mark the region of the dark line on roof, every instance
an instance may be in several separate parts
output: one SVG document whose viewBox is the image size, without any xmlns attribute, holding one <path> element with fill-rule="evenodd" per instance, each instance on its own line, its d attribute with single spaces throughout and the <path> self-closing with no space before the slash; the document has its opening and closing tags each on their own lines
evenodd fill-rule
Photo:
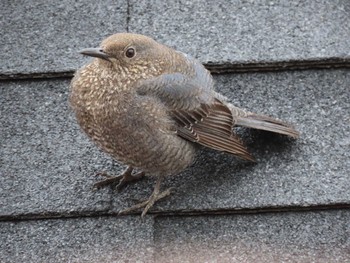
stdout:
<svg viewBox="0 0 350 263">
<path fill-rule="evenodd" d="M 253 214 L 276 213 L 306 212 L 312 212 L 350 209 L 350 203 L 332 203 L 334 204 L 301 206 L 299 205 L 252 208 L 238 208 L 206 209 L 202 209 L 194 210 L 196 209 L 186 210 L 152 211 L 148 212 L 148 215 L 153 215 L 159 217 L 182 216 L 204 216 L 227 215 L 244 215 Z M 0 216 L 0 221 L 10 221 L 12 222 L 17 221 L 40 220 L 65 219 L 73 219 L 91 217 L 105 217 L 110 216 L 117 217 L 115 216 L 121 217 L 133 215 L 136 216 L 140 216 L 141 212 L 135 212 L 119 216 L 117 212 L 111 212 L 107 210 L 105 211 L 86 211 L 64 212 L 47 212 L 35 214 L 27 213 L 29 214 L 15 215 L 4 215 Z"/>
<path fill-rule="evenodd" d="M 330 69 L 350 68 L 350 58 L 329 58 L 327 59 L 319 60 L 291 61 L 267 62 L 256 62 L 258 63 L 240 62 L 214 63 L 212 62 L 204 63 L 204 65 L 210 72 L 215 74 L 236 73 L 265 72 L 285 71 L 294 70 Z M 68 70 L 68 71 L 30 72 L 12 73 L 10 72 L 0 73 L 0 80 L 32 79 L 40 79 L 63 78 L 72 77 L 74 73 L 74 70 Z"/>
<path fill-rule="evenodd" d="M 126 31 L 129 32 L 129 27 L 131 15 L 130 13 L 131 9 L 131 5 L 130 0 L 127 0 L 127 4 L 126 17 Z"/>
</svg>

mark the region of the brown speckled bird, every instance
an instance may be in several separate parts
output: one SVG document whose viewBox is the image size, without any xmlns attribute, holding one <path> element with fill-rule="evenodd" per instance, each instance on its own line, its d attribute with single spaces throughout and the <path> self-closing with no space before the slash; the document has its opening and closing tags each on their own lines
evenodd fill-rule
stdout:
<svg viewBox="0 0 350 263">
<path fill-rule="evenodd" d="M 148 37 L 139 34 L 122 33 L 111 36 L 104 40 L 99 48 L 90 48 L 81 51 L 81 54 L 97 58 L 76 72 L 71 84 L 70 102 L 82 129 L 100 148 L 117 160 L 129 166 L 120 176 L 107 179 L 95 185 L 99 187 L 118 181 L 120 186 L 130 181 L 136 180 L 147 174 L 158 178 L 153 192 L 147 201 L 120 212 L 124 213 L 144 207 L 142 217 L 156 201 L 170 194 L 170 189 L 160 193 L 160 185 L 163 177 L 181 172 L 193 162 L 199 145 L 232 154 L 240 158 L 250 161 L 254 160 L 232 129 L 235 125 L 269 131 L 297 138 L 299 133 L 286 123 L 273 118 L 244 111 L 227 102 L 225 97 L 214 90 L 212 77 L 202 64 L 193 58 L 159 43 Z M 131 174 L 136 167 L 140 172 L 136 174 Z"/>
</svg>

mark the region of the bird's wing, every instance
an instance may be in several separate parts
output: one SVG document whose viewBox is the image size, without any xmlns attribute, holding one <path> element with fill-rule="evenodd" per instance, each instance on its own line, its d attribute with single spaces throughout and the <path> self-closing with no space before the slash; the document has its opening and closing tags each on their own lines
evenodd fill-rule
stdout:
<svg viewBox="0 0 350 263">
<path fill-rule="evenodd" d="M 155 96 L 165 104 L 176 123 L 177 134 L 185 139 L 205 146 L 214 149 L 230 153 L 247 160 L 254 161 L 253 157 L 250 155 L 239 138 L 234 134 L 232 130 L 234 123 L 231 111 L 225 104 L 215 97 L 215 93 L 212 88 L 212 79 L 209 73 L 200 65 L 194 64 L 194 76 L 189 76 L 180 73 L 164 74 L 157 77 L 141 81 L 139 84 L 137 91 L 139 95 Z"/>
<path fill-rule="evenodd" d="M 249 153 L 239 138 L 232 132 L 233 124 L 232 112 L 219 100 L 215 99 L 214 103 L 210 105 L 202 104 L 199 108 L 189 111 L 179 109 L 177 110 L 172 110 L 172 114 L 178 125 L 179 126 L 177 130 L 178 135 L 190 141 L 195 142 L 210 148 L 230 153 L 247 160 L 254 161 L 253 157 Z"/>
</svg>

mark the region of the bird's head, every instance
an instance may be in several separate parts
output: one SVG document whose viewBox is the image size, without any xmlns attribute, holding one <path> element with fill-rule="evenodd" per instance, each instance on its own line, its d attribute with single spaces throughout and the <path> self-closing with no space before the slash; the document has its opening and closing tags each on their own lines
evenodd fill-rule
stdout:
<svg viewBox="0 0 350 263">
<path fill-rule="evenodd" d="M 100 63 L 106 66 L 111 66 L 115 68 L 120 67 L 126 68 L 130 70 L 134 70 L 137 68 L 143 68 L 143 70 L 151 65 L 154 66 L 162 62 L 162 51 L 168 49 L 154 40 L 144 35 L 128 33 L 119 33 L 110 36 L 104 40 L 103 40 L 99 48 L 88 48 L 80 51 L 81 54 L 98 58 Z"/>
</svg>

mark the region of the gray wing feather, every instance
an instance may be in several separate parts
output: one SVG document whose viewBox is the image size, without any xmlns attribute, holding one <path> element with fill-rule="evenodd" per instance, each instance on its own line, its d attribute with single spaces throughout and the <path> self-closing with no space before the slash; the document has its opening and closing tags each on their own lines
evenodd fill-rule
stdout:
<svg viewBox="0 0 350 263">
<path fill-rule="evenodd" d="M 235 155 L 241 158 L 252 161 L 254 160 L 237 136 L 234 135 L 232 130 L 234 123 L 233 117 L 230 109 L 215 96 L 216 94 L 213 88 L 213 82 L 210 74 L 200 63 L 193 59 L 187 57 L 188 61 L 192 66 L 194 74 L 188 75 L 178 73 L 164 74 L 154 78 L 140 81 L 137 91 L 139 95 L 155 96 L 165 104 L 177 125 L 177 134 L 183 138 L 188 140 L 220 151 L 224 151 Z"/>
</svg>

